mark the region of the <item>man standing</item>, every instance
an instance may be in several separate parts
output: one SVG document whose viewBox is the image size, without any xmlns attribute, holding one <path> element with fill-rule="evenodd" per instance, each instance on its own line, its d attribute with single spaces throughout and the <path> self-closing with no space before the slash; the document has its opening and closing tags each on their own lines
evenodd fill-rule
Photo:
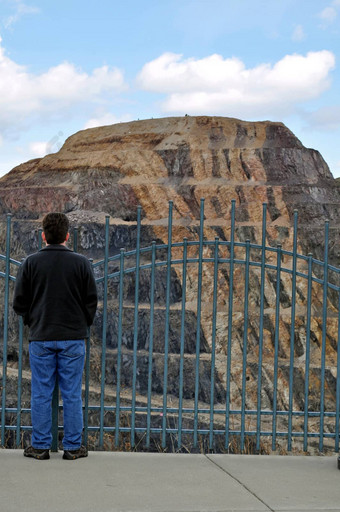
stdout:
<svg viewBox="0 0 340 512">
<path fill-rule="evenodd" d="M 88 456 L 87 448 L 81 444 L 83 425 L 82 402 L 82 378 L 85 356 L 85 340 L 88 328 L 93 322 L 97 306 L 97 293 L 95 281 L 90 263 L 86 257 L 75 253 L 65 246 L 69 236 L 69 224 L 67 216 L 61 213 L 49 213 L 44 217 L 42 237 L 47 246 L 27 257 L 18 272 L 14 294 L 13 307 L 16 313 L 24 317 L 24 324 L 29 325 L 29 352 L 32 377 L 31 392 L 32 445 L 25 448 L 24 455 L 38 459 L 49 459 L 49 452 L 52 441 L 52 397 L 57 375 L 62 397 L 64 419 L 63 458 L 70 460 Z"/>
</svg>

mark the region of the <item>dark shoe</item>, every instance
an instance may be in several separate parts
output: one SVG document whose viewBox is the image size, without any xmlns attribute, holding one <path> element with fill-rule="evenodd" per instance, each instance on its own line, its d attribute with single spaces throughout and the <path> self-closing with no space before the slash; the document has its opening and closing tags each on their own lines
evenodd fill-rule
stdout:
<svg viewBox="0 0 340 512">
<path fill-rule="evenodd" d="M 339 471 L 340 469 L 340 455 L 337 460 L 337 464 Z"/>
<path fill-rule="evenodd" d="M 49 449 L 39 449 L 32 447 L 34 446 L 29 446 L 24 449 L 24 456 L 29 457 L 31 457 L 39 460 L 43 460 L 50 459 Z"/>
<path fill-rule="evenodd" d="M 88 451 L 86 446 L 82 445 L 79 449 L 75 450 L 64 450 L 63 459 L 70 460 L 74 460 L 80 458 L 89 456 L 88 455 Z"/>
</svg>

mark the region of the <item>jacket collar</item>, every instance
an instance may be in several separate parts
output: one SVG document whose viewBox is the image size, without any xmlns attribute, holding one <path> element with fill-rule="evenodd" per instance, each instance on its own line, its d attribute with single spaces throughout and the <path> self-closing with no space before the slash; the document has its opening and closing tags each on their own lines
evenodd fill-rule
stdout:
<svg viewBox="0 0 340 512">
<path fill-rule="evenodd" d="M 50 244 L 41 249 L 40 250 L 39 252 L 42 251 L 54 250 L 55 251 L 68 251 L 73 252 L 72 250 L 65 246 L 60 244 Z"/>
</svg>

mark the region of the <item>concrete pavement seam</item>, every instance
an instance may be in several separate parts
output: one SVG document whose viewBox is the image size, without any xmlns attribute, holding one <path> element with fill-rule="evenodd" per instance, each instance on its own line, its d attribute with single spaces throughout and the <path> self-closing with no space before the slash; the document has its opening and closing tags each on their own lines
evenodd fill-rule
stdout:
<svg viewBox="0 0 340 512">
<path fill-rule="evenodd" d="M 205 453 L 205 457 L 214 465 L 219 469 L 222 471 L 241 485 L 245 490 L 251 494 L 266 507 L 272 512 L 276 511 L 273 509 L 258 496 L 248 487 L 240 480 L 230 473 L 224 468 L 222 467 L 213 460 L 206 454 Z"/>
</svg>

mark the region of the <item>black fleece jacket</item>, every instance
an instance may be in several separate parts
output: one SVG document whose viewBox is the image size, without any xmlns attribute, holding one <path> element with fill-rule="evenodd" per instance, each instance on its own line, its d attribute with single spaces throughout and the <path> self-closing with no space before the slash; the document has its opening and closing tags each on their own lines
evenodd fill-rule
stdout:
<svg viewBox="0 0 340 512">
<path fill-rule="evenodd" d="M 14 293 L 13 306 L 15 312 L 24 317 L 24 324 L 29 325 L 29 341 L 56 341 L 72 339 L 84 339 L 87 335 L 88 328 L 93 322 L 97 306 L 97 292 L 95 280 L 89 260 L 82 255 L 75 253 L 63 245 L 57 245 L 51 244 L 26 258 L 18 272 Z"/>
</svg>

